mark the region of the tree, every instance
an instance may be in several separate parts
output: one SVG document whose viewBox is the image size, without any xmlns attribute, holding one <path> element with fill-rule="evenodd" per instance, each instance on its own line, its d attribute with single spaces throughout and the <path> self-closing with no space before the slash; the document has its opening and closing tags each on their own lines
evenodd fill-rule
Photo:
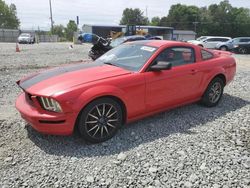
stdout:
<svg viewBox="0 0 250 188">
<path fill-rule="evenodd" d="M 62 25 L 54 25 L 53 30 L 51 30 L 51 33 L 59 36 L 60 37 L 64 37 L 65 35 L 65 27 Z"/>
<path fill-rule="evenodd" d="M 17 19 L 16 6 L 13 4 L 12 3 L 9 7 L 3 0 L 0 0 L 0 28 L 14 29 L 18 29 L 19 25 L 20 27 L 20 22 L 18 18 Z"/>
<path fill-rule="evenodd" d="M 72 39 L 75 31 L 76 33 L 77 30 L 77 24 L 74 22 L 76 21 L 70 20 L 69 21 L 66 28 L 65 29 L 65 35 L 67 39 L 67 40 L 72 41 Z"/>
<path fill-rule="evenodd" d="M 176 29 L 194 30 L 194 23 L 200 21 L 200 10 L 198 7 L 194 6 L 190 6 L 179 4 L 175 4 L 177 5 L 172 5 L 169 11 L 169 13 L 167 17 L 164 21 L 165 26 L 170 26 L 175 28 Z"/>
<path fill-rule="evenodd" d="M 120 24 L 123 25 L 147 25 L 149 22 L 148 18 L 144 16 L 143 17 L 143 13 L 140 9 L 136 8 L 135 9 L 129 8 L 125 8 L 123 12 L 122 19 L 120 20 Z"/>
<path fill-rule="evenodd" d="M 160 17 L 153 17 L 151 20 L 151 21 L 150 25 L 155 26 L 159 26 L 160 25 L 160 21 L 161 21 Z"/>
<path fill-rule="evenodd" d="M 223 0 L 225 1 L 222 1 L 218 4 L 212 4 L 207 8 L 203 8 L 202 15 L 201 25 L 199 27 L 199 35 L 218 35 L 235 37 L 244 36 L 249 36 L 250 34 L 250 10 L 246 8 L 240 8 L 232 7 L 228 0 Z"/>
</svg>

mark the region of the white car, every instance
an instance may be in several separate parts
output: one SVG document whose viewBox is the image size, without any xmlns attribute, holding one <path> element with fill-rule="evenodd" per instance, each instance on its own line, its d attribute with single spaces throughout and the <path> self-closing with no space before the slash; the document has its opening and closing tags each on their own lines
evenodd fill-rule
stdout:
<svg viewBox="0 0 250 188">
<path fill-rule="evenodd" d="M 216 48 L 216 46 L 217 44 L 222 42 L 226 42 L 232 39 L 230 38 L 232 37 L 224 37 L 208 36 L 202 36 L 202 37 L 195 39 L 197 40 L 191 40 L 187 42 L 190 43 L 203 47 L 212 49 Z"/>
<path fill-rule="evenodd" d="M 18 43 L 23 43 L 34 44 L 35 42 L 35 38 L 32 34 L 28 33 L 22 33 L 18 38 Z"/>
</svg>

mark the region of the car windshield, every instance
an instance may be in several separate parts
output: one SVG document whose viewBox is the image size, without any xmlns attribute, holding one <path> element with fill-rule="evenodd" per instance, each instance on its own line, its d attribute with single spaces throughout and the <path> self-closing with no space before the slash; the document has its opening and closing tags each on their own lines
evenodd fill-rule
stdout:
<svg viewBox="0 0 250 188">
<path fill-rule="evenodd" d="M 107 64 L 120 67 L 128 70 L 135 71 L 139 71 L 151 56 L 157 49 L 156 47 L 153 47 L 141 44 L 129 43 L 131 44 L 124 44 L 117 47 L 109 51 L 96 60 L 96 62 L 101 63 Z"/>
<path fill-rule="evenodd" d="M 30 35 L 31 34 L 24 33 L 19 36 L 25 37 L 29 37 Z"/>
<path fill-rule="evenodd" d="M 125 37 L 120 37 L 122 38 L 118 38 L 113 40 L 112 41 L 110 45 L 112 48 L 113 46 L 113 48 L 118 46 L 123 43 L 126 39 Z"/>
</svg>

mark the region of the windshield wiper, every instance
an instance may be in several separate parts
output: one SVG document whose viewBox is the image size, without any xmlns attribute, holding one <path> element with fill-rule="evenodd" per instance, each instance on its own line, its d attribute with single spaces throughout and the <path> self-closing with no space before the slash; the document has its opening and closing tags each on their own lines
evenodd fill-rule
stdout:
<svg viewBox="0 0 250 188">
<path fill-rule="evenodd" d="M 104 64 L 115 66 L 118 66 L 109 62 L 104 62 Z"/>
</svg>

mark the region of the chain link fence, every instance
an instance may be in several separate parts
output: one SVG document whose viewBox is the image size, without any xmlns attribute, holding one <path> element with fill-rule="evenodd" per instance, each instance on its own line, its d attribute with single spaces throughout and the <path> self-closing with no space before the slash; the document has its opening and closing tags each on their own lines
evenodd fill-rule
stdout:
<svg viewBox="0 0 250 188">
<path fill-rule="evenodd" d="M 18 36 L 22 33 L 30 33 L 34 34 L 35 38 L 36 38 L 36 42 L 58 42 L 59 40 L 59 39 L 58 35 L 40 34 L 34 31 L 19 30 L 9 29 L 0 29 L 0 42 L 17 42 L 17 40 Z"/>
</svg>

